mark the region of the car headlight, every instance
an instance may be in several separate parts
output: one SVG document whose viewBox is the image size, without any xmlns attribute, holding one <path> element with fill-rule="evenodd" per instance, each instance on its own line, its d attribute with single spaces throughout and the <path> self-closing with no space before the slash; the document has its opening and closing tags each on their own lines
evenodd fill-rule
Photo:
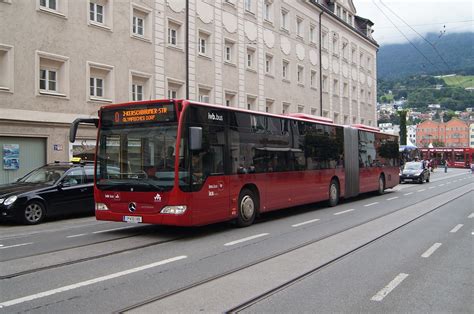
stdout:
<svg viewBox="0 0 474 314">
<path fill-rule="evenodd" d="M 8 197 L 3 203 L 5 203 L 3 204 L 7 206 L 12 204 L 17 200 L 17 196 L 12 196 Z"/>
<path fill-rule="evenodd" d="M 0 200 L 0 204 L 3 204 L 4 200 L 2 197 Z"/>
</svg>

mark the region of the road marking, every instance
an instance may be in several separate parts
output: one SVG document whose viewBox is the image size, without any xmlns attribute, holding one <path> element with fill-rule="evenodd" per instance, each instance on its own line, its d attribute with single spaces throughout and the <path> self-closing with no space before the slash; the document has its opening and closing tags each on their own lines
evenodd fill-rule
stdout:
<svg viewBox="0 0 474 314">
<path fill-rule="evenodd" d="M 470 218 L 474 218 L 474 213 L 472 213 L 467 217 Z"/>
<path fill-rule="evenodd" d="M 387 199 L 387 201 L 393 200 L 399 198 L 397 197 L 394 197 Z"/>
<path fill-rule="evenodd" d="M 338 215 L 353 211 L 356 209 L 349 209 L 347 210 L 346 210 L 332 214 L 334 215 Z"/>
<path fill-rule="evenodd" d="M 377 204 L 380 202 L 375 202 L 373 203 L 372 203 L 364 205 L 366 207 L 372 206 Z"/>
<path fill-rule="evenodd" d="M 439 187 L 446 185 L 444 184 L 440 184 L 437 186 L 441 186 Z"/>
<path fill-rule="evenodd" d="M 172 258 L 146 265 L 120 272 L 104 276 L 81 282 L 74 284 L 69 285 L 35 294 L 11 300 L 0 303 L 0 308 L 14 305 L 30 301 L 63 292 L 94 284 L 100 282 L 116 278 L 134 273 L 166 264 L 187 258 L 187 256 L 178 256 Z"/>
<path fill-rule="evenodd" d="M 434 189 L 436 187 L 429 187 L 429 189 Z"/>
<path fill-rule="evenodd" d="M 107 232 L 111 231 L 115 231 L 120 230 L 132 228 L 137 227 L 135 226 L 126 226 L 128 227 L 124 227 L 111 229 L 104 230 L 92 232 L 94 234 L 98 234 Z"/>
<path fill-rule="evenodd" d="M 252 240 L 256 238 L 262 237 L 267 235 L 270 233 L 263 233 L 261 234 L 260 234 L 248 237 L 238 240 L 226 243 L 225 246 L 230 246 L 247 241 Z"/>
<path fill-rule="evenodd" d="M 66 237 L 68 238 L 72 238 L 84 236 L 87 234 L 75 234 L 77 235 L 72 235 Z"/>
<path fill-rule="evenodd" d="M 0 249 L 4 249 L 23 246 L 29 245 L 34 243 L 22 243 L 24 244 L 19 244 L 7 246 L 3 246 L 3 244 L 0 248 Z"/>
<path fill-rule="evenodd" d="M 297 227 L 311 223 L 319 221 L 321 219 L 315 219 L 307 221 L 292 225 L 292 227 Z"/>
<path fill-rule="evenodd" d="M 442 244 L 440 243 L 435 243 L 435 244 L 431 246 L 428 250 L 421 255 L 421 257 L 427 258 L 433 254 Z"/>
<path fill-rule="evenodd" d="M 410 275 L 403 273 L 401 273 L 397 276 L 386 286 L 370 299 L 373 301 L 381 301 L 394 289 L 405 279 Z"/>
<path fill-rule="evenodd" d="M 414 193 L 412 192 L 410 192 L 403 195 L 406 196 Z"/>
<path fill-rule="evenodd" d="M 445 184 L 450 184 L 452 182 L 450 181 Z"/>
<path fill-rule="evenodd" d="M 418 192 L 422 192 L 427 190 L 425 189 L 421 189 L 421 190 L 416 191 Z"/>
<path fill-rule="evenodd" d="M 0 247 L 3 247 L 5 245 L 1 244 L 0 243 Z"/>
<path fill-rule="evenodd" d="M 450 232 L 452 233 L 456 233 L 457 231 L 463 227 L 463 224 L 459 224 L 453 228 Z"/>
</svg>

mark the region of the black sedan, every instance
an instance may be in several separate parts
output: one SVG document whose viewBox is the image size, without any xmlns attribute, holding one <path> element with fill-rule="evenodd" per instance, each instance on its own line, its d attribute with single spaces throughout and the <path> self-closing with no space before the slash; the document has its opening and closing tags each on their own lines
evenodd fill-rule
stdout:
<svg viewBox="0 0 474 314">
<path fill-rule="evenodd" d="M 62 163 L 56 162 L 36 169 L 14 182 L 9 184 L 0 185 L 0 219 L 14 219 L 26 224 L 38 224 L 47 216 L 84 212 L 94 213 L 93 184 L 93 165 L 82 163 Z"/>
<path fill-rule="evenodd" d="M 424 181 L 429 182 L 430 180 L 430 171 L 425 167 L 424 166 L 423 162 L 407 162 L 404 166 L 400 174 L 400 183 L 407 182 L 414 182 L 423 183 Z"/>
</svg>

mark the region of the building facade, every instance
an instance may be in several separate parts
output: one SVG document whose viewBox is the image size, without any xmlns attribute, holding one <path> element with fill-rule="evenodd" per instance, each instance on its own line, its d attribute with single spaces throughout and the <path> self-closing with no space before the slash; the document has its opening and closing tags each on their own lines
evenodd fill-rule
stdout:
<svg viewBox="0 0 474 314">
<path fill-rule="evenodd" d="M 406 129 L 407 131 L 407 145 L 416 145 L 416 136 L 417 126 L 415 125 L 407 125 Z"/>
<path fill-rule="evenodd" d="M 430 144 L 435 146 L 454 147 L 469 147 L 469 124 L 457 118 L 454 118 L 445 123 L 427 120 L 417 125 L 416 134 L 416 145 L 419 147 L 428 147 Z M 434 144 L 438 142 L 438 145 Z"/>
<path fill-rule="evenodd" d="M 0 183 L 12 181 L 35 167 L 54 160 L 66 160 L 75 155 L 91 158 L 95 142 L 95 129 L 83 127 L 75 144 L 68 143 L 68 125 L 77 117 L 95 117 L 100 106 L 113 103 L 160 98 L 186 98 L 185 29 L 186 22 L 185 0 L 40 0 L 22 1 L 0 0 L 0 19 L 3 23 L 0 36 L 0 146 L 18 145 L 19 156 L 18 169 L 0 169 Z M 272 113 L 287 113 L 298 112 L 327 117 L 341 124 L 359 123 L 376 126 L 376 53 L 378 46 L 371 36 L 373 22 L 357 16 L 352 0 L 189 0 L 189 99 Z"/>
<path fill-rule="evenodd" d="M 469 147 L 474 148 L 474 123 L 471 123 L 469 127 Z"/>
</svg>

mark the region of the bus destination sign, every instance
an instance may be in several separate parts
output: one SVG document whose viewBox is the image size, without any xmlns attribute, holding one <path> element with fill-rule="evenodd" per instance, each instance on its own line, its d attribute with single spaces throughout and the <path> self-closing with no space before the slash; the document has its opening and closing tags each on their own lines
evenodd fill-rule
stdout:
<svg viewBox="0 0 474 314">
<path fill-rule="evenodd" d="M 149 104 L 145 106 L 132 106 L 124 108 L 118 108 L 110 110 L 104 110 L 102 117 L 102 124 L 110 126 L 111 125 L 134 124 L 176 121 L 176 117 L 173 103 L 169 104 Z"/>
</svg>

